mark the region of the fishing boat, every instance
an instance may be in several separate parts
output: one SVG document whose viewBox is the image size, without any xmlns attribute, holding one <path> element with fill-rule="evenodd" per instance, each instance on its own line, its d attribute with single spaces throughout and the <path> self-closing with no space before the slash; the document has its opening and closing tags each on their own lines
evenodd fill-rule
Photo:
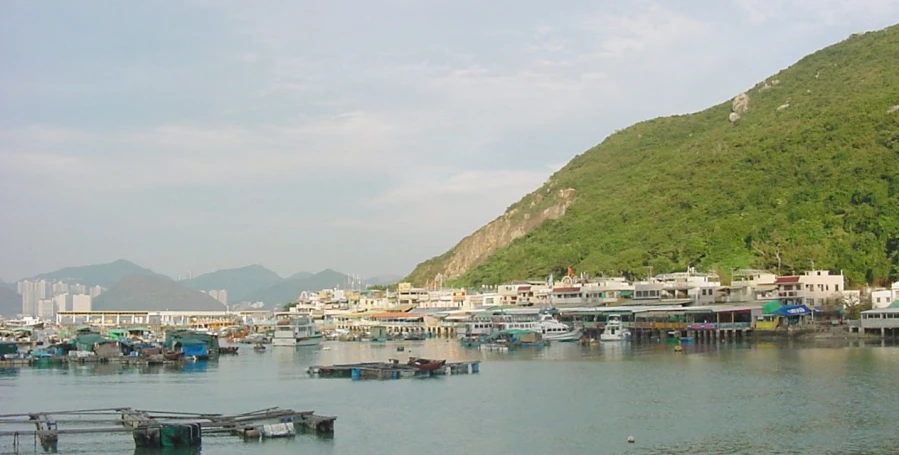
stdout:
<svg viewBox="0 0 899 455">
<path fill-rule="evenodd" d="M 607 320 L 603 331 L 600 335 L 600 341 L 620 341 L 629 340 L 631 336 L 631 332 L 627 328 L 623 327 L 620 315 L 610 315 Z"/>
<path fill-rule="evenodd" d="M 162 354 L 165 359 L 165 360 L 174 361 L 180 360 L 183 356 L 184 353 L 181 351 L 167 351 Z"/>
<path fill-rule="evenodd" d="M 273 346 L 284 346 L 288 347 L 305 346 L 316 346 L 320 344 L 323 338 L 322 333 L 308 315 L 295 312 L 279 312 L 275 314 L 276 324 L 274 334 L 272 341 Z"/>
<path fill-rule="evenodd" d="M 238 354 L 238 351 L 239 347 L 237 346 L 220 346 L 219 349 L 219 353 L 224 355 L 227 354 Z"/>
<path fill-rule="evenodd" d="M 255 345 L 253 349 L 257 352 L 262 352 L 266 350 L 266 348 L 263 344 L 259 343 Z"/>
<path fill-rule="evenodd" d="M 411 357 L 407 363 L 407 364 L 415 367 L 422 371 L 433 371 L 445 365 L 446 360 L 435 360 L 420 358 Z"/>
</svg>

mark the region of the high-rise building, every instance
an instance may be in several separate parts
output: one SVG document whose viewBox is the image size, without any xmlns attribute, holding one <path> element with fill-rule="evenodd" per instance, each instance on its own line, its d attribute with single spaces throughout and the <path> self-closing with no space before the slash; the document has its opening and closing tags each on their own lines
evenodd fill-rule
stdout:
<svg viewBox="0 0 899 455">
<path fill-rule="evenodd" d="M 203 290 L 199 291 L 206 294 L 215 299 L 221 303 L 226 306 L 228 305 L 227 294 L 227 290 L 221 289 L 223 290 Z"/>
<path fill-rule="evenodd" d="M 49 320 L 55 320 L 56 314 L 55 301 L 52 299 L 42 299 L 38 301 L 37 312 L 37 316 L 42 319 Z"/>
<path fill-rule="evenodd" d="M 69 285 L 63 282 L 56 282 L 51 284 L 52 294 L 46 297 L 55 297 L 59 295 L 69 293 Z"/>
<path fill-rule="evenodd" d="M 63 294 L 59 294 L 53 298 L 56 306 L 56 311 L 70 311 L 72 307 L 72 294 L 67 293 Z"/>
<path fill-rule="evenodd" d="M 92 307 L 92 299 L 91 295 L 85 294 L 77 294 L 72 296 L 72 311 L 91 311 Z"/>
<path fill-rule="evenodd" d="M 89 294 L 91 298 L 94 298 L 100 295 L 105 289 L 98 285 L 96 285 L 92 287 L 91 286 Z"/>
<path fill-rule="evenodd" d="M 39 283 L 31 280 L 23 280 L 18 283 L 18 287 L 21 295 L 22 295 L 22 315 L 36 317 L 38 313 L 38 303 L 41 299 L 39 289 Z"/>
</svg>

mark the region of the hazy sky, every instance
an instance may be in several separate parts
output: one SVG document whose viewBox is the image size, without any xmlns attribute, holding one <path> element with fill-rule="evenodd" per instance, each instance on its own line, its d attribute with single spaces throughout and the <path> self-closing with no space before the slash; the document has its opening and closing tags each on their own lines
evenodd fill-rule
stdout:
<svg viewBox="0 0 899 455">
<path fill-rule="evenodd" d="M 899 19 L 899 2 L 892 0 L 692 0 L 674 1 L 392 0 L 247 2 L 203 1 L 58 1 L 0 2 L 0 278 L 10 281 L 61 267 L 128 259 L 170 276 L 260 263 L 283 275 L 326 268 L 365 275 L 408 272 L 419 262 L 444 251 L 543 182 L 554 170 L 616 129 L 650 117 L 693 111 L 724 101 L 811 52 L 857 32 L 882 28 Z"/>
</svg>

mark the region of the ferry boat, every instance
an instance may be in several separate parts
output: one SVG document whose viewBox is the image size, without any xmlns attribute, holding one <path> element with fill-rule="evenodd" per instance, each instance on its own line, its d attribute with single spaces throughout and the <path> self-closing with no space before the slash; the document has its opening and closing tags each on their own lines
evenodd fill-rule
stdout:
<svg viewBox="0 0 899 455">
<path fill-rule="evenodd" d="M 583 332 L 579 329 L 573 329 L 569 326 L 554 319 L 551 314 L 507 314 L 475 315 L 465 323 L 465 329 L 461 336 L 471 337 L 486 336 L 502 330 L 527 330 L 540 333 L 543 339 L 550 341 L 575 341 L 581 338 Z"/>
<path fill-rule="evenodd" d="M 556 320 L 549 314 L 541 314 L 537 320 L 533 321 L 516 321 L 504 322 L 500 324 L 500 330 L 519 329 L 534 331 L 541 334 L 543 339 L 550 341 L 557 341 L 562 342 L 579 340 L 582 336 L 582 331 L 579 329 L 573 329 L 569 326 Z"/>
<path fill-rule="evenodd" d="M 320 345 L 323 337 L 321 332 L 309 316 L 295 312 L 279 312 L 275 314 L 276 323 L 272 343 L 273 346 L 284 346 L 288 347 L 303 346 L 315 346 Z"/>
<path fill-rule="evenodd" d="M 603 331 L 600 335 L 600 341 L 618 341 L 629 340 L 631 336 L 631 332 L 626 328 L 623 327 L 621 319 L 619 315 L 610 315 L 608 318 Z"/>
</svg>

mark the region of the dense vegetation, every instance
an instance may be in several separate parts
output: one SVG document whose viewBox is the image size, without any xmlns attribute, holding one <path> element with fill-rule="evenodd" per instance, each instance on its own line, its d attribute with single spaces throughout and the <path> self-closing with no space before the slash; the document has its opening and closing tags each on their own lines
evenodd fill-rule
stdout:
<svg viewBox="0 0 899 455">
<path fill-rule="evenodd" d="M 513 279 L 542 278 L 573 266 L 579 271 L 638 276 L 681 269 L 691 264 L 700 269 L 717 269 L 726 276 L 733 267 L 759 267 L 787 273 L 815 267 L 842 270 L 855 283 L 899 278 L 899 112 L 890 108 L 899 104 L 899 25 L 882 31 L 858 35 L 809 56 L 749 90 L 748 110 L 731 123 L 732 100 L 698 113 L 646 121 L 609 136 L 605 141 L 575 158 L 551 178 L 551 182 L 512 206 L 526 211 L 535 197 L 564 188 L 575 188 L 577 199 L 563 218 L 543 224 L 458 279 L 460 285 L 491 284 Z"/>
</svg>

